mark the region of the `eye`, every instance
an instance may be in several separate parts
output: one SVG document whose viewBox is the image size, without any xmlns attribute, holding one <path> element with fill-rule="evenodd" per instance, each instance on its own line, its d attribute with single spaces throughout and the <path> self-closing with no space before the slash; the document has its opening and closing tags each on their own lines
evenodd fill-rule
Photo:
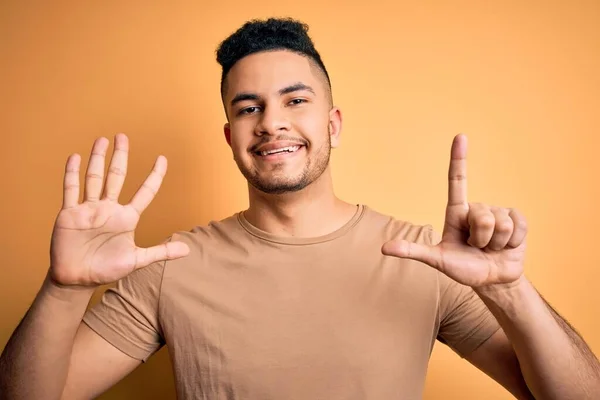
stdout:
<svg viewBox="0 0 600 400">
<path fill-rule="evenodd" d="M 298 105 L 304 103 L 308 102 L 307 101 L 306 99 L 298 98 L 294 98 L 296 99 L 292 99 L 289 103 L 291 105 Z"/>
<path fill-rule="evenodd" d="M 248 115 L 253 114 L 259 111 L 260 109 L 260 107 L 256 106 L 250 106 L 252 107 L 247 107 L 243 109 L 238 112 L 238 115 Z"/>
</svg>

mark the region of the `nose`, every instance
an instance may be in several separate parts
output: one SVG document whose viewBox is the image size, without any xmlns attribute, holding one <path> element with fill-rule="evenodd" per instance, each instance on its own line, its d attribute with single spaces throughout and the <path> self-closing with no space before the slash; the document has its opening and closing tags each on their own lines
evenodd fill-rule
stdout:
<svg viewBox="0 0 600 400">
<path fill-rule="evenodd" d="M 270 135 L 275 135 L 290 130 L 290 123 L 284 110 L 276 106 L 265 106 L 261 115 L 261 117 L 255 129 L 255 133 L 257 136 Z"/>
</svg>

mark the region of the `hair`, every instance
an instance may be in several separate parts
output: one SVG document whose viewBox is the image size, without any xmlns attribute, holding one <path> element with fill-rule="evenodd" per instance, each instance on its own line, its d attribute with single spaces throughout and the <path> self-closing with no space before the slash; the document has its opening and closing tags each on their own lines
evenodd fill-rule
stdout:
<svg viewBox="0 0 600 400">
<path fill-rule="evenodd" d="M 225 39 L 219 46 L 216 53 L 217 62 L 222 66 L 221 85 L 221 95 L 224 99 L 226 88 L 226 80 L 228 72 L 239 60 L 251 54 L 265 51 L 288 50 L 308 58 L 324 73 L 329 90 L 331 92 L 331 82 L 326 68 L 308 33 L 309 27 L 306 23 L 290 18 L 270 18 L 266 20 L 252 20 L 247 22 L 235 32 Z"/>
</svg>

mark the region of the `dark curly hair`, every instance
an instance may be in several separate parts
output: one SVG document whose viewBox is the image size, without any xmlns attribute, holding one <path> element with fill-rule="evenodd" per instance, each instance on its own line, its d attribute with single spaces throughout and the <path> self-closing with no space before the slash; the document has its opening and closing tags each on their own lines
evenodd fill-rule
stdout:
<svg viewBox="0 0 600 400">
<path fill-rule="evenodd" d="M 219 46 L 216 53 L 218 63 L 222 66 L 221 85 L 221 96 L 223 97 L 226 89 L 225 82 L 228 72 L 239 60 L 251 54 L 264 51 L 288 50 L 309 58 L 324 74 L 330 91 L 331 87 L 330 78 L 325 66 L 308 33 L 309 27 L 306 23 L 290 18 L 270 18 L 266 20 L 252 20 L 247 22 L 235 32 L 225 39 Z"/>
</svg>

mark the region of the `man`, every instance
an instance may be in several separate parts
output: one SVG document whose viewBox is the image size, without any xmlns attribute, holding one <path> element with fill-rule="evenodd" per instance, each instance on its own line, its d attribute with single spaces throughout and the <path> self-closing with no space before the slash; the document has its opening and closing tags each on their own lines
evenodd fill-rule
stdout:
<svg viewBox="0 0 600 400">
<path fill-rule="evenodd" d="M 466 138 L 459 135 L 452 141 L 446 221 L 440 237 L 428 226 L 418 226 L 380 214 L 366 206 L 350 204 L 334 196 L 329 164 L 330 149 L 338 144 L 342 125 L 342 113 L 333 104 L 328 73 L 303 24 L 292 20 L 274 19 L 248 22 L 220 45 L 217 57 L 223 68 L 222 98 L 228 120 L 223 130 L 238 167 L 248 181 L 249 208 L 221 221 L 173 235 L 166 243 L 145 250 L 135 246 L 133 233 L 140 216 L 158 190 L 166 170 L 166 160 L 160 156 L 148 178 L 127 206 L 116 202 L 126 175 L 128 139 L 117 134 L 106 182 L 103 175 L 108 139 L 96 140 L 87 169 L 83 203 L 79 203 L 79 155 L 70 156 L 66 165 L 63 206 L 56 220 L 51 247 L 51 265 L 41 291 L 1 355 L 1 387 L 2 398 L 93 398 L 108 389 L 166 344 L 172 356 L 178 398 L 223 399 L 420 399 L 428 361 L 435 340 L 441 340 L 520 399 L 593 399 L 600 393 L 599 361 L 573 329 L 547 305 L 522 272 L 527 229 L 520 212 L 466 201 Z M 118 282 L 91 311 L 85 310 L 96 286 Z"/>
</svg>

